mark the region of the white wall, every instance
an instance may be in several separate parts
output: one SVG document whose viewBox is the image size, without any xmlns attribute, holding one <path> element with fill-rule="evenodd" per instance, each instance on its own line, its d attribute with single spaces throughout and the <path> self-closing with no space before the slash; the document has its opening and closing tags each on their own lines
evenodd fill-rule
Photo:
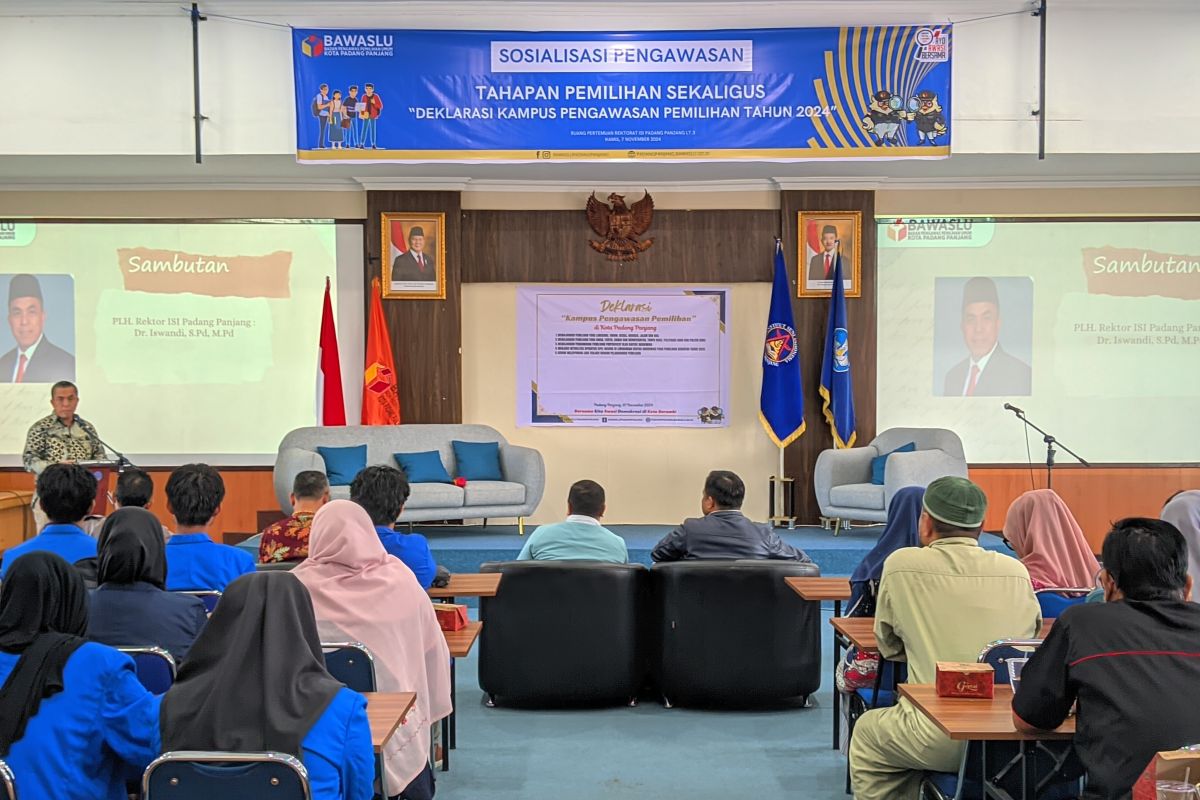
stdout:
<svg viewBox="0 0 1200 800">
<path fill-rule="evenodd" d="M 185 16 L 0 16 L 0 76 L 30 75 L 39 101 L 0 122 L 0 153 L 16 155 L 59 154 L 184 154 L 192 152 L 191 29 Z M 1158 2 L 1141 7 L 1063 0 L 1050 6 L 1048 66 L 1048 150 L 1054 153 L 1112 153 L 1199 152 L 1200 76 L 1200 3 Z M 295 151 L 290 34 L 287 29 L 215 19 L 201 25 L 202 88 L 206 154 L 287 154 Z M 601 23 L 594 3 L 558 3 L 550 16 L 532 4 L 493 4 L 490 13 L 462 15 L 448 2 L 390 11 L 380 6 L 373 16 L 350 16 L 304 7 L 308 18 L 279 20 L 311 25 L 396 27 L 604 30 L 631 16 L 631 27 L 764 27 L 905 22 L 968 18 L 982 6 L 966 1 L 939 5 L 962 10 L 938 16 L 893 5 L 887 14 L 866 19 L 861 8 L 816 13 L 808 4 L 722 4 L 702 6 L 705 14 L 662 13 L 637 21 L 636 6 Z M 963 24 L 956 29 L 954 84 L 954 150 L 960 153 L 1028 153 L 1036 150 L 1036 124 L 1030 114 L 1037 101 L 1037 20 L 1023 14 Z"/>
</svg>

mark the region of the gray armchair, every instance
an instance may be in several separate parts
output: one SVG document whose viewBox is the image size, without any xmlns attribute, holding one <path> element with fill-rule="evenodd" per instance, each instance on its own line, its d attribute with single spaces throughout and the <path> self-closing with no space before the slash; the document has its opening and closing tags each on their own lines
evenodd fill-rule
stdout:
<svg viewBox="0 0 1200 800">
<path fill-rule="evenodd" d="M 909 486 L 926 486 L 935 479 L 948 475 L 967 477 L 967 465 L 961 440 L 952 430 L 917 428 L 894 428 L 880 433 L 868 446 L 845 449 L 828 449 L 819 454 L 814 471 L 814 485 L 818 503 L 823 519 L 833 521 L 835 528 L 843 521 L 856 520 L 884 522 L 892 496 L 901 488 Z M 894 453 L 887 459 L 884 485 L 871 484 L 871 460 L 910 442 L 916 443 L 916 451 L 908 453 Z"/>
</svg>

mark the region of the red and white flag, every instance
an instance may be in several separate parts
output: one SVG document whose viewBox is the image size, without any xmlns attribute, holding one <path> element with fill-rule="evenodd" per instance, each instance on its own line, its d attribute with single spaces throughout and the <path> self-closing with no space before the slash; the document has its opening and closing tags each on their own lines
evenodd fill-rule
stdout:
<svg viewBox="0 0 1200 800">
<path fill-rule="evenodd" d="M 316 398 L 317 424 L 327 426 L 346 425 L 346 418 L 340 368 L 340 362 L 336 332 L 332 308 L 330 282 L 327 276 L 322 312 L 319 343 Z"/>
<path fill-rule="evenodd" d="M 408 251 L 408 241 L 406 232 L 402 221 L 398 220 L 392 220 L 390 224 L 391 228 L 389 264 L 393 263 L 396 258 Z"/>
</svg>

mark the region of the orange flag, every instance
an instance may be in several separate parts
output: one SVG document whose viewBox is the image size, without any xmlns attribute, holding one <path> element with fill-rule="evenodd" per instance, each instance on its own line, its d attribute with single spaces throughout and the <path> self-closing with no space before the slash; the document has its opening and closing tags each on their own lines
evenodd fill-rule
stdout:
<svg viewBox="0 0 1200 800">
<path fill-rule="evenodd" d="M 371 302 L 367 332 L 361 424 L 366 425 L 398 425 L 401 421 L 397 379 L 389 333 L 382 309 L 380 280 L 376 278 L 372 281 Z"/>
</svg>

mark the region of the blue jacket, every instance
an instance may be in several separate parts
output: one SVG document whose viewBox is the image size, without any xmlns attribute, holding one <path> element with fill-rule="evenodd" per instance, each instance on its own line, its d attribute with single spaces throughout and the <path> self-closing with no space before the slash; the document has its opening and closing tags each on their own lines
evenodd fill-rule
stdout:
<svg viewBox="0 0 1200 800">
<path fill-rule="evenodd" d="M 83 559 L 96 557 L 97 553 L 97 540 L 86 533 L 75 524 L 47 524 L 38 535 L 6 551 L 0 564 L 0 579 L 2 579 L 12 562 L 25 553 L 39 550 L 55 552 L 71 564 Z"/>
<path fill-rule="evenodd" d="M 132 584 L 104 584 L 90 593 L 88 636 L 95 641 L 112 646 L 157 646 L 166 649 L 178 663 L 182 661 L 208 619 L 203 601 L 197 597 L 160 590 L 152 584 L 139 582 Z"/>
<path fill-rule="evenodd" d="M 238 548 L 213 542 L 206 533 L 176 534 L 166 543 L 167 575 L 167 591 L 206 590 L 224 591 L 227 584 L 243 574 L 254 572 L 256 568 L 254 557 Z"/>
<path fill-rule="evenodd" d="M 437 566 L 425 537 L 419 534 L 405 534 L 397 532 L 385 526 L 374 526 L 386 551 L 410 567 L 423 589 L 429 589 L 437 572 Z"/>
<path fill-rule="evenodd" d="M 372 741 L 366 710 L 366 701 L 361 695 L 343 687 L 334 697 L 330 704 L 302 741 L 302 761 L 308 773 L 312 800 L 371 800 L 374 788 L 375 766 Z M 403 790 L 388 786 L 389 793 Z"/>
<path fill-rule="evenodd" d="M 159 711 L 160 699 L 147 692 L 136 678 L 131 658 L 104 645 L 87 642 L 71 655 L 64 670 L 64 690 L 42 701 L 37 713 L 30 720 L 24 734 L 4 758 L 16 776 L 21 798 L 55 798 L 59 800 L 126 800 L 125 774 L 141 772 L 160 752 Z M 18 659 L 19 655 L 0 652 L 0 683 L 7 679 Z"/>
</svg>

